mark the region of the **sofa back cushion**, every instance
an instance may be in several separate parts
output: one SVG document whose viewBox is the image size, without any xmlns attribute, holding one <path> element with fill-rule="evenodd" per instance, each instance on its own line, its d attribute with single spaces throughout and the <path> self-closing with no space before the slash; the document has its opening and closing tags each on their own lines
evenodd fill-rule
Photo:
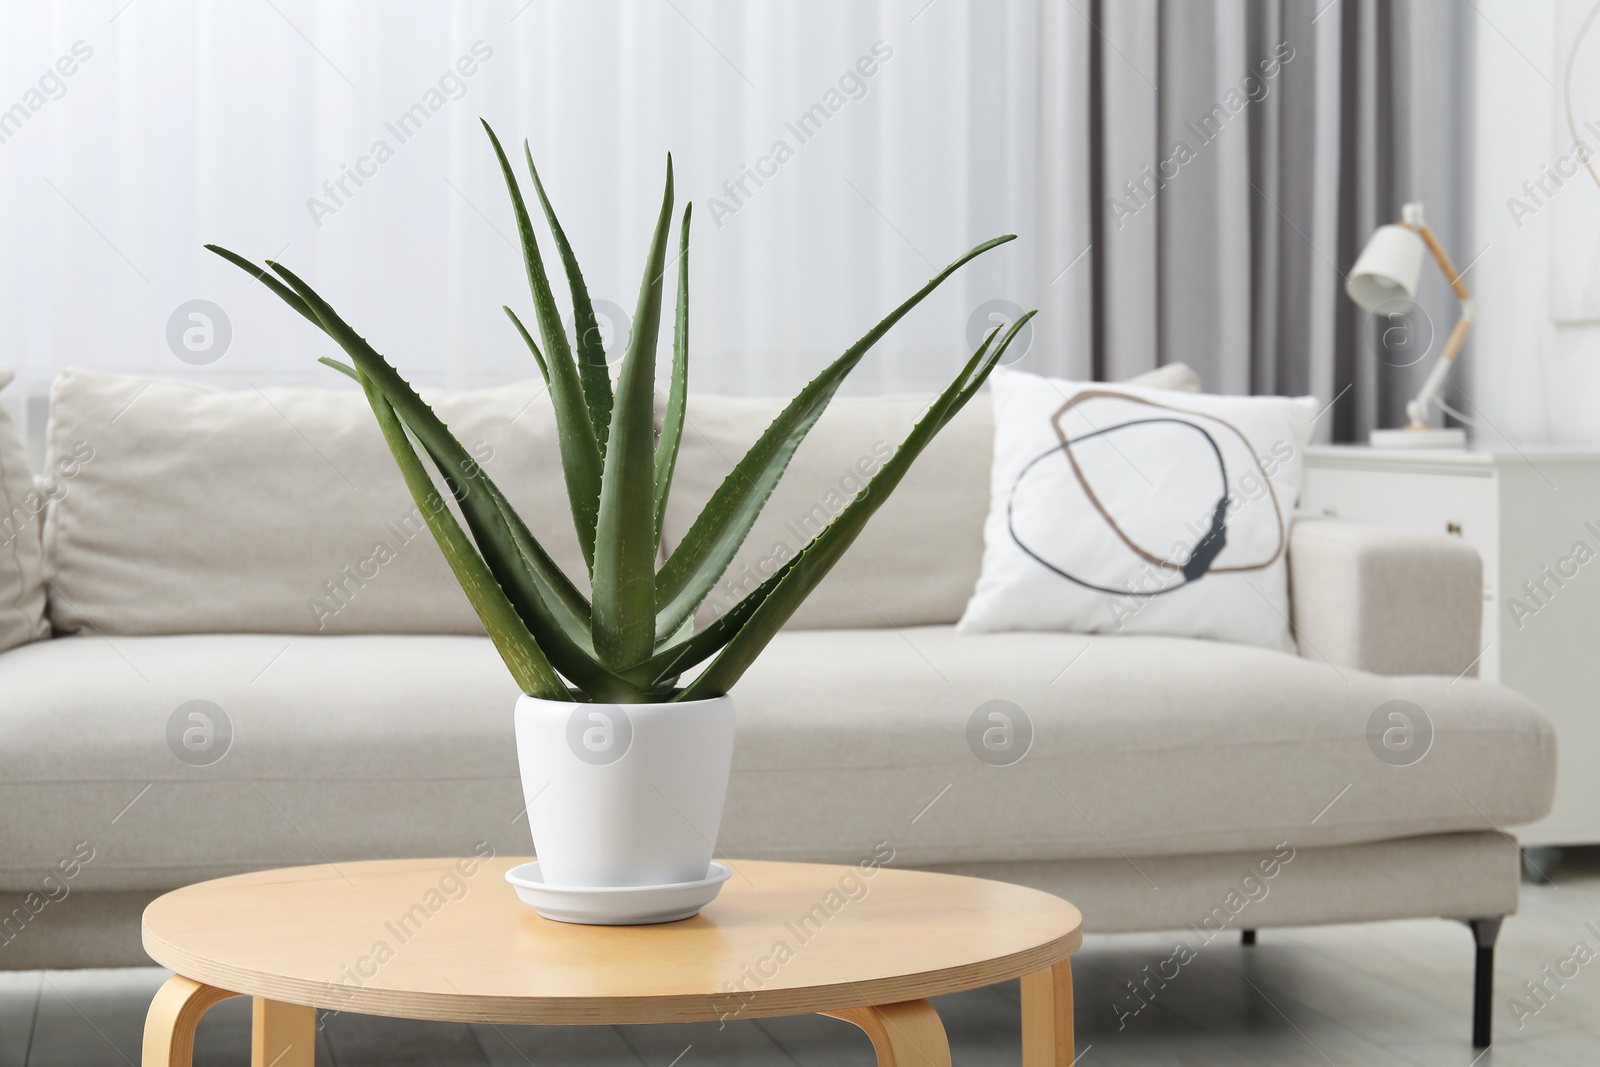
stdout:
<svg viewBox="0 0 1600 1067">
<path fill-rule="evenodd" d="M 0 407 L 0 536 L 0 651 L 47 636 L 50 628 L 46 620 L 41 535 L 48 495 L 57 491 L 54 480 L 47 478 L 35 485 L 25 450 L 8 411 Z M 0 367 L 0 391 L 12 382 L 15 372 Z"/>
<path fill-rule="evenodd" d="M 433 541 L 359 390 L 284 388 L 225 391 L 186 382 L 68 370 L 54 383 L 49 439 L 51 464 L 90 454 L 49 509 L 45 532 L 46 568 L 51 578 L 50 619 L 59 631 L 140 634 L 203 632 L 359 633 L 482 633 L 481 626 Z M 489 390 L 429 395 L 437 411 L 500 486 L 556 560 L 585 588 L 583 562 L 570 521 L 551 408 L 540 383 L 522 383 Z"/>
<path fill-rule="evenodd" d="M 790 620 L 791 629 L 820 629 L 953 624 L 960 618 L 978 578 L 983 554 L 994 432 L 991 400 L 987 392 L 974 398 L 934 439 L 890 498 L 872 518 L 853 545 Z M 802 444 L 737 556 L 709 598 L 700 621 L 731 606 L 787 561 L 833 519 L 889 458 L 933 400 L 933 393 L 882 397 L 835 397 Z M 685 430 L 665 520 L 664 541 L 669 551 L 679 541 L 725 477 L 787 403 L 787 399 L 693 395 L 687 401 Z M 1141 384 L 1194 391 L 1199 383 L 1186 365 L 1174 364 L 1133 380 Z"/>
</svg>

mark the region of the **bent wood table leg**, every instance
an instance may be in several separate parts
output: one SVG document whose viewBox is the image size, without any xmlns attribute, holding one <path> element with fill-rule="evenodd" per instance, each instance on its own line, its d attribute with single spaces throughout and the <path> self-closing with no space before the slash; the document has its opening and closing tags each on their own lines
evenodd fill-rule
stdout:
<svg viewBox="0 0 1600 1067">
<path fill-rule="evenodd" d="M 1024 976 L 1021 981 L 1022 1057 L 1024 1067 L 1070 1067 L 1075 1061 L 1072 984 L 1070 960 L 1063 960 L 1050 968 Z"/>
<path fill-rule="evenodd" d="M 827 1011 L 822 1014 L 849 1022 L 866 1032 L 872 1042 L 880 1067 L 950 1067 L 951 1059 L 945 1031 L 935 1010 L 926 999 L 901 1003 Z"/>
<path fill-rule="evenodd" d="M 148 1011 L 143 1035 L 142 1052 L 142 1067 L 191 1067 L 196 1025 L 203 1014 L 216 1003 L 240 995 L 199 983 L 180 975 L 173 975 L 157 992 Z"/>
<path fill-rule="evenodd" d="M 253 998 L 251 1067 L 314 1067 L 316 1032 L 315 1008 L 258 998 Z"/>
</svg>

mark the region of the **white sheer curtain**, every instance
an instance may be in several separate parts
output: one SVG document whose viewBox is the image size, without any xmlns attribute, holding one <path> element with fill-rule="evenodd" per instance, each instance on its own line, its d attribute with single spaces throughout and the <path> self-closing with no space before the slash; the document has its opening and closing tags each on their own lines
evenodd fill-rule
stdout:
<svg viewBox="0 0 1600 1067">
<path fill-rule="evenodd" d="M 474 3 L 110 0 L 104 3 L 7 5 L 0 9 L 0 357 L 22 380 L 4 399 L 15 408 L 66 365 L 198 378 L 225 385 L 334 381 L 313 359 L 330 347 L 264 290 L 200 248 L 207 240 L 284 262 L 309 280 L 415 380 L 464 386 L 529 376 L 533 370 L 498 306 L 528 307 L 508 202 L 478 117 L 487 118 L 511 146 L 526 136 L 595 295 L 631 311 L 668 150 L 674 153 L 679 203 L 694 199 L 693 388 L 758 394 L 793 389 L 959 251 L 1002 231 L 1026 235 L 973 267 L 902 324 L 858 372 L 857 390 L 931 388 L 959 365 L 970 312 L 987 299 L 1035 300 L 1046 251 L 1035 244 L 1035 4 L 955 1 L 740 3 L 705 0 Z M 179 361 L 165 339 L 173 309 L 194 298 L 215 301 L 231 320 L 228 352 L 205 367 Z"/>
</svg>

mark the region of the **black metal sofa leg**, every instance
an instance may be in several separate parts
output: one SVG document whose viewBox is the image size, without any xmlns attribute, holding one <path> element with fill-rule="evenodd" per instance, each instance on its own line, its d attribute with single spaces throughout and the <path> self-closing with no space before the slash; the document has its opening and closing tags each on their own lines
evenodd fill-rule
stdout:
<svg viewBox="0 0 1600 1067">
<path fill-rule="evenodd" d="M 1496 917 L 1466 920 L 1476 942 L 1476 954 L 1473 1003 L 1472 1040 L 1473 1048 L 1489 1048 L 1492 1040 L 1492 1007 L 1494 976 L 1494 949 L 1503 917 Z"/>
<path fill-rule="evenodd" d="M 1256 944 L 1257 936 L 1257 931 L 1252 928 L 1241 929 L 1241 944 L 1245 946 L 1252 946 Z"/>
</svg>

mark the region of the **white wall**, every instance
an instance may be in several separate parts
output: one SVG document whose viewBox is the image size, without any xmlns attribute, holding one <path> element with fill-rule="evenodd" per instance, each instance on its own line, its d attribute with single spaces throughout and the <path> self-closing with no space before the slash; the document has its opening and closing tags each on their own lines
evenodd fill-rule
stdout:
<svg viewBox="0 0 1600 1067">
<path fill-rule="evenodd" d="M 1473 343 L 1460 369 L 1471 377 L 1474 402 L 1484 417 L 1474 439 L 1477 447 L 1491 448 L 1540 443 L 1600 445 L 1600 325 L 1558 326 L 1550 321 L 1548 298 L 1551 227 L 1561 222 L 1552 199 L 1518 226 L 1506 202 L 1513 196 L 1528 201 L 1521 187 L 1570 149 L 1570 137 L 1556 135 L 1555 105 L 1568 49 L 1556 40 L 1558 0 L 1473 0 L 1480 16 L 1475 21 L 1475 144 L 1471 155 L 1474 234 L 1471 250 L 1443 235 L 1462 265 L 1480 252 L 1483 256 L 1464 277 L 1478 297 L 1479 312 Z M 1600 197 L 1600 189 L 1582 173 L 1556 191 L 1556 197 Z M 1592 239 L 1600 248 L 1600 231 Z"/>
</svg>

